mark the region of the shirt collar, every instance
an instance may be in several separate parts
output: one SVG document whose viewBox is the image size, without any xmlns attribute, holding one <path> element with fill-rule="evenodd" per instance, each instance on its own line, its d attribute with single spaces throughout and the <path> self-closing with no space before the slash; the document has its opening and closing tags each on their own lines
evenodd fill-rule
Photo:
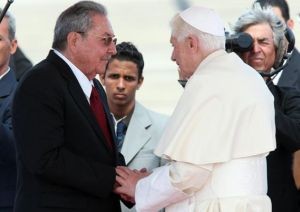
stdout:
<svg viewBox="0 0 300 212">
<path fill-rule="evenodd" d="M 10 67 L 9 66 L 6 72 L 3 72 L 5 73 L 0 76 L 0 80 L 10 71 Z"/>
<path fill-rule="evenodd" d="M 85 95 L 89 102 L 89 99 L 91 94 L 93 83 L 93 81 L 88 79 L 83 73 L 80 69 L 79 69 L 69 60 L 61 53 L 58 51 L 54 49 L 53 48 L 54 53 L 56 53 L 60 58 L 66 62 L 72 71 L 79 83 Z"/>
<path fill-rule="evenodd" d="M 131 118 L 134 111 L 134 108 L 130 113 L 123 117 L 117 120 L 115 117 L 116 116 L 112 113 L 111 113 L 113 120 L 116 126 L 120 121 L 123 121 L 126 126 L 128 126 Z"/>
</svg>

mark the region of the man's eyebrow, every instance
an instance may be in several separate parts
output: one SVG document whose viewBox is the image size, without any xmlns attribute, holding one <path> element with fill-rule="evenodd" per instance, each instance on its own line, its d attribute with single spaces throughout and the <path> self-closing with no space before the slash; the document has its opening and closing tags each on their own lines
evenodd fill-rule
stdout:
<svg viewBox="0 0 300 212">
<path fill-rule="evenodd" d="M 269 41 L 273 39 L 266 37 L 260 37 L 262 38 L 257 38 L 258 41 Z"/>
</svg>

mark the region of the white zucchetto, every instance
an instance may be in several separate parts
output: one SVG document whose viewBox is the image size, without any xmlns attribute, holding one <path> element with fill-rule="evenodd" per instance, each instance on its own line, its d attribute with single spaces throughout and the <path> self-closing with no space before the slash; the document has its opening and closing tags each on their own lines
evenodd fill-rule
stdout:
<svg viewBox="0 0 300 212">
<path fill-rule="evenodd" d="M 212 35 L 219 36 L 225 36 L 225 27 L 223 22 L 219 15 L 214 11 L 214 10 L 203 7 L 197 6 L 193 6 L 181 12 L 179 15 L 185 22 L 197 29 L 201 31 Z"/>
</svg>

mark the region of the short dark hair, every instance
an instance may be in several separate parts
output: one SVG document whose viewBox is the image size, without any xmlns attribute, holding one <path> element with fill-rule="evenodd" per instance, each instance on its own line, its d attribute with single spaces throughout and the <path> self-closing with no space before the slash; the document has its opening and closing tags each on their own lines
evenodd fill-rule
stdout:
<svg viewBox="0 0 300 212">
<path fill-rule="evenodd" d="M 289 8 L 288 4 L 286 0 L 256 0 L 255 3 L 259 3 L 262 8 L 263 6 L 263 8 L 268 6 L 277 7 L 280 9 L 282 16 L 284 19 L 286 23 L 290 18 Z"/>
<path fill-rule="evenodd" d="M 139 52 L 135 45 L 130 42 L 123 42 L 121 43 L 116 45 L 116 47 L 117 53 L 111 57 L 111 58 L 108 64 L 115 59 L 122 61 L 130 61 L 136 64 L 137 65 L 138 73 L 138 77 L 139 79 L 142 77 L 144 65 L 143 55 Z"/>
</svg>

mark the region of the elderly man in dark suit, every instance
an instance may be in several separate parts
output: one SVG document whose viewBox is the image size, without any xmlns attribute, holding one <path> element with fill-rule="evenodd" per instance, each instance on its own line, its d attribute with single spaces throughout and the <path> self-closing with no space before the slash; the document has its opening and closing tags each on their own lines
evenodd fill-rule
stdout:
<svg viewBox="0 0 300 212">
<path fill-rule="evenodd" d="M 25 73 L 31 69 L 33 65 L 32 64 L 32 63 L 25 54 L 20 48 L 19 45 L 15 52 L 10 59 L 9 65 L 15 72 L 16 78 L 18 82 L 21 78 L 21 77 L 25 75 Z"/>
<path fill-rule="evenodd" d="M 15 38 L 15 32 L 16 30 L 14 17 L 10 13 L 6 13 L 0 25 L 0 95 L 0 212 L 13 212 L 13 204 L 15 195 L 16 185 L 16 157 L 12 127 L 11 107 L 13 96 L 17 83 L 14 72 L 9 66 L 9 60 L 11 55 L 16 51 L 17 45 L 17 41 Z"/>
<path fill-rule="evenodd" d="M 115 212 L 120 211 L 119 197 L 112 192 L 115 185 L 116 172 L 114 167 L 120 162 L 114 143 L 114 134 L 110 117 L 107 107 L 106 96 L 99 82 L 93 79 L 98 74 L 104 73 L 106 65 L 111 56 L 116 53 L 114 33 L 108 19 L 106 10 L 101 4 L 91 1 L 80 1 L 62 12 L 56 23 L 52 49 L 46 59 L 38 64 L 22 79 L 16 92 L 13 107 L 13 126 L 15 131 L 17 154 L 17 168 L 18 172 L 17 189 L 15 204 L 15 212 L 41 212 L 60 211 L 95 212 L 104 211 Z"/>
</svg>

